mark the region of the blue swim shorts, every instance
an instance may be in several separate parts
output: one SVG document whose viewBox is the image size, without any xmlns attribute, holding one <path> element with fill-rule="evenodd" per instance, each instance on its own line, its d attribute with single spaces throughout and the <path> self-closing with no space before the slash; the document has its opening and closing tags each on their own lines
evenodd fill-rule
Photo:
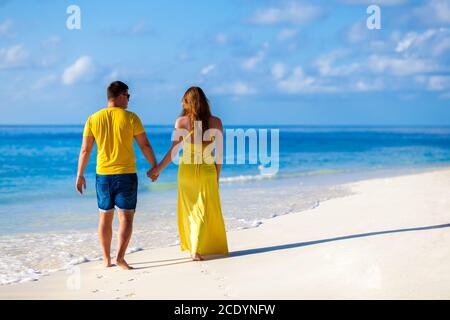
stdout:
<svg viewBox="0 0 450 320">
<path fill-rule="evenodd" d="M 98 207 L 100 211 L 110 211 L 116 206 L 119 210 L 135 212 L 137 201 L 137 194 L 138 180 L 137 176 L 134 172 L 133 174 L 96 175 L 96 188 Z"/>
</svg>

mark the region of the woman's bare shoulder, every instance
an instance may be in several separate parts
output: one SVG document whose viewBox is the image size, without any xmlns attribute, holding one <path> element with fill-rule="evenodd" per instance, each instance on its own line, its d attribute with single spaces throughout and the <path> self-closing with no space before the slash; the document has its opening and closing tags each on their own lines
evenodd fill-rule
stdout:
<svg viewBox="0 0 450 320">
<path fill-rule="evenodd" d="M 188 116 L 180 116 L 176 119 L 175 124 L 175 128 L 180 128 L 189 129 L 190 123 L 190 121 Z"/>
</svg>

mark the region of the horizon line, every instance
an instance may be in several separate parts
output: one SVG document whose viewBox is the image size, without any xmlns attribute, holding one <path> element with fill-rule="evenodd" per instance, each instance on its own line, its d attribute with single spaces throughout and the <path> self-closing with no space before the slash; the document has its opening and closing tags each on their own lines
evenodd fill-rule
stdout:
<svg viewBox="0 0 450 320">
<path fill-rule="evenodd" d="M 437 127 L 450 127 L 450 124 L 228 124 L 223 127 L 232 127 L 241 126 L 246 127 L 250 126 L 261 127 L 261 126 L 272 127 L 276 126 L 283 127 L 398 127 Z M 73 126 L 84 126 L 84 123 L 76 124 L 72 124 L 68 123 L 64 124 L 55 124 L 27 123 L 19 124 L 21 123 L 4 124 L 0 123 L 0 128 L 1 126 L 5 127 L 10 126 L 10 127 L 29 126 L 43 127 L 48 126 L 62 127 Z M 174 124 L 164 124 L 143 124 L 144 126 L 165 127 L 172 127 Z"/>
</svg>

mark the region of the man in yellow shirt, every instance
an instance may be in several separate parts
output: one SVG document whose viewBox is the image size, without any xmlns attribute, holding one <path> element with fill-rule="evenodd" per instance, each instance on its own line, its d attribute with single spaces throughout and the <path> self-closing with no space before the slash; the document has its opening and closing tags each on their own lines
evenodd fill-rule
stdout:
<svg viewBox="0 0 450 320">
<path fill-rule="evenodd" d="M 76 188 L 81 195 L 86 187 L 84 174 L 94 143 L 97 142 L 96 189 L 98 205 L 100 213 L 99 226 L 99 236 L 102 247 L 105 266 L 112 267 L 110 252 L 112 237 L 112 225 L 115 207 L 117 207 L 120 225 L 119 227 L 118 248 L 116 260 L 116 264 L 125 269 L 131 269 L 124 258 L 127 247 L 131 237 L 134 215 L 136 207 L 138 182 L 136 172 L 136 159 L 134 153 L 133 144 L 134 138 L 152 168 L 157 164 L 155 156 L 140 119 L 136 114 L 127 110 L 130 95 L 126 84 L 120 81 L 115 81 L 107 88 L 108 106 L 91 115 L 86 122 L 83 134 L 83 140 L 79 157 Z"/>
</svg>

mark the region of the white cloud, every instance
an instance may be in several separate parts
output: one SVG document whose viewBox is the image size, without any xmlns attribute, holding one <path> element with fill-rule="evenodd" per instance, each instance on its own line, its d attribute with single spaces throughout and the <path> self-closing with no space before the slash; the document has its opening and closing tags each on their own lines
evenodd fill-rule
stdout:
<svg viewBox="0 0 450 320">
<path fill-rule="evenodd" d="M 432 51 L 433 55 L 438 56 L 442 55 L 444 53 L 450 49 L 450 37 L 447 37 L 435 43 L 433 49 L 432 47 Z"/>
<path fill-rule="evenodd" d="M 0 23 L 0 38 L 4 37 L 8 37 L 11 36 L 12 32 L 11 30 L 13 25 L 13 23 L 11 19 L 7 19 Z"/>
<path fill-rule="evenodd" d="M 281 23 L 300 24 L 308 23 L 312 21 L 319 17 L 322 13 L 322 9 L 316 6 L 311 5 L 307 4 L 303 4 L 296 2 L 292 1 L 280 7 L 271 7 L 257 10 L 254 15 L 249 20 L 255 24 L 270 25 Z"/>
<path fill-rule="evenodd" d="M 416 8 L 415 12 L 418 17 L 426 23 L 435 25 L 436 24 L 446 24 L 450 23 L 450 0 L 430 0 L 424 5 Z"/>
<path fill-rule="evenodd" d="M 110 83 L 119 79 L 120 76 L 121 78 L 121 73 L 116 69 L 115 69 L 110 72 L 110 73 L 106 75 L 105 80 L 106 83 Z"/>
<path fill-rule="evenodd" d="M 297 66 L 293 71 L 288 77 L 284 79 L 280 79 L 277 83 L 278 88 L 282 91 L 288 93 L 308 93 L 335 92 L 336 88 L 332 86 L 322 84 L 317 78 L 310 76 L 306 76 L 301 66 Z"/>
<path fill-rule="evenodd" d="M 22 67 L 28 64 L 30 57 L 30 53 L 21 45 L 16 45 L 9 48 L 4 48 L 0 49 L 0 69 L 5 69 Z"/>
<path fill-rule="evenodd" d="M 262 49 L 257 52 L 254 56 L 247 59 L 242 63 L 242 68 L 245 70 L 252 70 L 261 62 L 262 62 L 266 55 L 267 49 L 269 45 L 266 43 L 265 43 Z"/>
<path fill-rule="evenodd" d="M 367 41 L 368 37 L 368 30 L 366 25 L 365 22 L 359 21 L 351 25 L 349 29 L 347 30 L 346 35 L 346 40 L 350 43 L 356 43 L 364 41 Z"/>
<path fill-rule="evenodd" d="M 400 58 L 388 56 L 371 55 L 368 60 L 368 68 L 373 71 L 377 73 L 386 73 L 391 74 L 397 76 L 406 76 L 411 75 L 431 72 L 440 70 L 440 68 L 435 62 L 424 59 L 408 57 Z"/>
<path fill-rule="evenodd" d="M 293 94 L 314 94 L 323 93 L 330 94 L 340 92 L 364 92 L 381 90 L 385 87 L 382 78 L 374 76 L 372 77 L 361 78 L 361 76 L 348 76 L 351 74 L 345 74 L 336 69 L 336 73 L 330 72 L 336 77 L 329 77 L 330 73 L 329 69 L 325 75 L 306 75 L 303 68 L 299 66 L 295 67 L 291 73 L 286 76 L 285 68 L 284 65 L 276 68 L 272 67 L 272 74 L 280 91 L 283 92 Z"/>
<path fill-rule="evenodd" d="M 439 98 L 444 99 L 450 99 L 450 92 L 447 92 L 439 96 Z"/>
<path fill-rule="evenodd" d="M 40 78 L 32 85 L 32 89 L 37 90 L 42 89 L 53 83 L 57 80 L 57 76 L 53 74 L 49 74 L 51 75 L 46 75 Z"/>
<path fill-rule="evenodd" d="M 399 41 L 395 50 L 397 52 L 402 52 L 406 50 L 415 42 L 417 38 L 417 34 L 414 32 L 409 32 L 400 42 Z"/>
<path fill-rule="evenodd" d="M 374 5 L 392 6 L 404 4 L 408 2 L 408 0 L 340 0 L 340 2 L 345 4 L 360 5 L 369 5 L 376 4 Z"/>
<path fill-rule="evenodd" d="M 220 33 L 216 35 L 215 39 L 216 43 L 220 45 L 224 45 L 228 43 L 229 42 L 229 38 L 226 34 Z"/>
<path fill-rule="evenodd" d="M 360 70 L 361 68 L 360 64 L 355 62 L 355 63 L 346 64 L 339 66 L 334 66 L 336 60 L 340 58 L 345 57 L 348 53 L 344 51 L 340 50 L 336 50 L 332 52 L 321 56 L 314 62 L 317 67 L 319 72 L 323 76 L 346 76 L 354 73 Z"/>
<path fill-rule="evenodd" d="M 223 94 L 242 95 L 247 95 L 256 93 L 256 90 L 248 85 L 247 83 L 240 81 L 235 81 L 237 82 L 222 85 L 212 89 L 212 93 L 217 94 Z"/>
<path fill-rule="evenodd" d="M 425 85 L 426 89 L 430 91 L 437 91 L 450 90 L 450 76 L 443 76 L 434 75 L 430 76 L 420 76 L 416 77 L 416 81 L 421 84 Z"/>
<path fill-rule="evenodd" d="M 135 24 L 124 27 L 116 28 L 117 27 L 110 28 L 104 31 L 106 35 L 115 37 L 120 36 L 118 37 L 123 37 L 146 36 L 154 34 L 154 30 L 150 27 L 147 25 L 145 21 L 142 20 L 135 23 Z"/>
<path fill-rule="evenodd" d="M 450 77 L 448 76 L 430 76 L 428 80 L 428 89 L 433 91 L 437 91 L 446 90 L 450 89 Z"/>
<path fill-rule="evenodd" d="M 350 91 L 362 92 L 375 91 L 382 90 L 384 87 L 383 81 L 379 78 L 375 78 L 377 79 L 370 81 L 360 79 L 355 82 L 354 87 L 350 87 Z M 352 86 L 352 84 L 349 85 Z"/>
<path fill-rule="evenodd" d="M 286 72 L 285 67 L 283 63 L 278 63 L 274 64 L 271 70 L 272 75 L 274 78 L 274 79 L 278 80 L 284 77 L 285 73 Z"/>
<path fill-rule="evenodd" d="M 83 56 L 78 58 L 74 63 L 65 69 L 62 76 L 62 80 L 63 84 L 67 85 L 71 85 L 77 81 L 84 81 L 82 82 L 92 81 L 96 73 L 96 69 L 92 58 L 88 56 Z"/>
<path fill-rule="evenodd" d="M 60 61 L 60 57 L 56 55 L 52 54 L 50 54 L 41 58 L 39 65 L 45 68 L 49 67 L 54 65 Z"/>
<path fill-rule="evenodd" d="M 435 36 L 438 31 L 439 30 L 433 29 L 429 29 L 422 33 L 410 32 L 408 33 L 399 41 L 395 50 L 397 52 L 403 52 L 409 49 L 414 46 L 421 46 L 427 41 L 434 36 Z"/>
<path fill-rule="evenodd" d="M 47 48 L 54 46 L 59 45 L 62 41 L 61 37 L 57 36 L 50 36 L 50 37 L 43 41 L 43 46 Z"/>
<path fill-rule="evenodd" d="M 383 40 L 374 40 L 369 43 L 369 47 L 372 52 L 391 52 L 392 50 L 392 42 Z"/>
<path fill-rule="evenodd" d="M 132 35 L 146 35 L 151 34 L 153 30 L 149 27 L 147 25 L 144 21 L 139 21 L 139 22 L 132 26 L 128 32 Z"/>
<path fill-rule="evenodd" d="M 180 61 L 188 61 L 190 58 L 189 54 L 187 53 L 181 53 L 179 56 Z"/>
<path fill-rule="evenodd" d="M 265 55 L 263 51 L 259 51 L 256 55 L 250 58 L 245 60 L 242 64 L 242 68 L 246 70 L 253 70 L 263 59 Z"/>
<path fill-rule="evenodd" d="M 277 36 L 277 40 L 281 41 L 285 41 L 294 38 L 296 35 L 297 37 L 298 32 L 296 29 L 292 29 L 286 28 L 280 31 Z"/>
<path fill-rule="evenodd" d="M 434 56 L 439 56 L 446 52 L 446 51 L 450 49 L 450 29 L 446 28 L 441 28 L 437 29 L 429 29 L 421 33 L 413 32 L 409 32 L 400 39 L 397 44 L 395 51 L 399 53 L 404 53 L 409 55 L 413 54 L 419 56 L 427 57 L 431 55 Z"/>
<path fill-rule="evenodd" d="M 217 67 L 213 64 L 211 64 L 203 68 L 202 68 L 201 72 L 200 70 L 201 75 L 206 75 L 208 74 L 216 68 Z"/>
</svg>

